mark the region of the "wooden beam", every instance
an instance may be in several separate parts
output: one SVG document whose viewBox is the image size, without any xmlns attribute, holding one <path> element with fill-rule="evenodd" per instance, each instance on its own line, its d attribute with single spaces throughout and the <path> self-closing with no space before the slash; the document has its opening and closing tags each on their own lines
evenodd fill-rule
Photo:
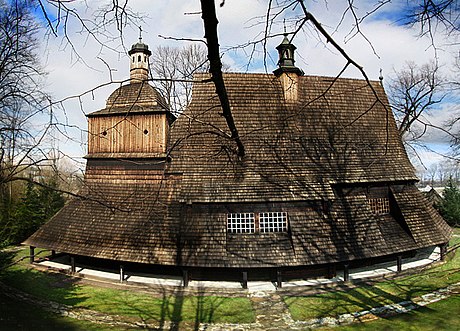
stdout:
<svg viewBox="0 0 460 331">
<path fill-rule="evenodd" d="M 247 271 L 243 271 L 242 274 L 242 287 L 245 289 L 249 288 L 248 287 L 248 273 Z"/>
<path fill-rule="evenodd" d="M 334 264 L 330 264 L 328 267 L 328 279 L 331 279 L 335 277 L 336 275 L 336 265 Z"/>
<path fill-rule="evenodd" d="M 183 269 L 182 271 L 183 277 L 183 287 L 188 287 L 190 279 L 189 276 L 189 271 L 187 269 Z"/>
<path fill-rule="evenodd" d="M 34 263 L 35 252 L 35 248 L 34 246 L 30 246 L 29 249 L 29 261 L 31 264 Z"/>
<path fill-rule="evenodd" d="M 347 282 L 349 281 L 349 266 L 348 264 L 344 264 L 344 271 L 343 269 L 344 275 L 344 281 Z"/>
<path fill-rule="evenodd" d="M 123 282 L 125 277 L 124 272 L 124 267 L 121 263 L 120 268 L 120 282 Z"/>
<path fill-rule="evenodd" d="M 445 258 L 447 251 L 447 243 L 446 243 L 439 245 L 440 249 L 440 258 L 442 262 L 443 260 L 444 262 Z"/>
<path fill-rule="evenodd" d="M 70 261 L 71 269 L 71 273 L 75 273 L 76 272 L 75 257 L 72 255 L 70 255 Z"/>
<path fill-rule="evenodd" d="M 282 288 L 282 271 L 279 269 L 277 269 L 277 288 Z"/>
</svg>

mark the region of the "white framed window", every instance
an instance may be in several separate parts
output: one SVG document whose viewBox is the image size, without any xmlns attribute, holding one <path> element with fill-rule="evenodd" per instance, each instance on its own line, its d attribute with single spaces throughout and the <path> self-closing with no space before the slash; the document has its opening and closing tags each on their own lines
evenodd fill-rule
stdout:
<svg viewBox="0 0 460 331">
<path fill-rule="evenodd" d="M 370 207 L 370 208 L 374 214 L 386 214 L 390 213 L 390 208 L 389 199 L 387 198 L 371 198 L 367 200 Z"/>
<path fill-rule="evenodd" d="M 232 213 L 227 215 L 227 231 L 230 233 L 255 233 L 255 220 L 254 213 Z"/>
<path fill-rule="evenodd" d="M 227 214 L 227 229 L 228 233 L 257 233 L 286 232 L 288 228 L 288 219 L 287 212 L 263 212 L 259 213 L 233 213 Z"/>
<path fill-rule="evenodd" d="M 288 226 L 287 217 L 287 212 L 264 212 L 259 214 L 259 228 L 260 232 L 264 233 L 271 232 L 282 232 L 287 231 Z"/>
</svg>

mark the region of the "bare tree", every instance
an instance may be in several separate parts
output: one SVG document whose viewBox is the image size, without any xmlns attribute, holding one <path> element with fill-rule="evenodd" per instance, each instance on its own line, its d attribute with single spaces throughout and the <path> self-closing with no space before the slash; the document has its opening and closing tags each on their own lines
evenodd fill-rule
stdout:
<svg viewBox="0 0 460 331">
<path fill-rule="evenodd" d="M 45 157 L 38 146 L 44 141 L 48 126 L 50 114 L 47 111 L 48 98 L 42 91 L 42 86 L 44 73 L 38 60 L 36 32 L 38 28 L 31 16 L 29 5 L 26 1 L 19 1 L 5 2 L 1 1 L 0 6 L 0 137 L 0 186 L 2 186 L 2 193 L 5 193 L 5 184 L 13 180 L 19 173 L 29 166 L 35 164 Z M 44 127 L 31 127 L 32 120 L 36 124 L 45 122 Z"/>
<path fill-rule="evenodd" d="M 155 85 L 166 101 L 171 111 L 177 115 L 181 113 L 189 103 L 191 99 L 192 80 L 194 72 L 204 72 L 209 70 L 209 64 L 207 60 L 207 53 L 205 48 L 197 44 L 191 44 L 182 48 L 167 46 L 159 46 L 154 49 L 152 53 L 150 66 Z"/>
<path fill-rule="evenodd" d="M 434 164 L 431 164 L 427 170 L 428 170 L 428 172 L 430 180 L 430 186 L 433 187 L 435 186 L 436 179 L 436 175 L 438 172 L 438 164 L 436 163 L 432 163 Z"/>
<path fill-rule="evenodd" d="M 398 128 L 401 136 L 406 140 L 415 140 L 419 139 L 426 133 L 427 127 L 432 125 L 423 119 L 423 115 L 430 111 L 436 105 L 442 102 L 446 94 L 444 90 L 446 80 L 440 74 L 438 65 L 434 62 L 427 63 L 420 66 L 412 62 L 407 62 L 406 66 L 392 77 L 388 86 L 389 98 L 398 123 Z"/>
<path fill-rule="evenodd" d="M 436 29 L 440 28 L 444 29 L 446 33 L 450 35 L 457 34 L 460 32 L 460 18 L 459 14 L 460 8 L 460 3 L 456 0 L 421 0 L 417 1 L 408 1 L 405 8 L 405 15 L 407 20 L 407 24 L 415 25 L 419 26 L 421 35 L 428 34 L 432 37 Z"/>
<path fill-rule="evenodd" d="M 104 48 L 108 47 L 105 41 L 120 38 L 123 44 L 123 32 L 130 23 L 138 21 L 143 18 L 129 8 L 129 0 L 103 2 L 100 10 L 88 18 L 85 11 L 79 11 L 73 8 L 71 3 L 64 1 L 38 0 L 39 4 L 51 33 L 56 35 L 62 31 L 66 40 L 72 45 L 72 36 L 67 33 L 69 22 L 75 21 L 79 23 L 82 31 L 95 40 Z M 359 63 L 355 62 L 334 38 L 334 29 L 327 27 L 311 12 L 309 4 L 302 0 L 278 0 L 267 2 L 267 10 L 261 23 L 261 32 L 258 38 L 244 45 L 251 48 L 250 54 L 254 54 L 254 45 L 262 45 L 265 56 L 267 56 L 267 40 L 280 35 L 280 25 L 284 25 L 290 32 L 291 39 L 299 37 L 307 30 L 324 42 L 332 46 L 346 61 L 346 66 L 338 73 L 338 77 L 350 66 L 354 67 L 360 71 L 364 79 L 369 81 L 366 73 Z M 397 5 L 400 10 L 399 23 L 409 25 L 420 29 L 419 35 L 429 35 L 433 38 L 434 34 L 442 28 L 442 33 L 447 34 L 453 39 L 457 37 L 459 32 L 458 11 L 458 1 L 454 0 L 431 1 L 425 0 L 418 0 Z M 230 139 L 234 140 L 238 146 L 239 154 L 244 155 L 243 148 L 239 142 L 238 131 L 233 122 L 225 91 L 225 85 L 219 74 L 222 70 L 217 34 L 217 18 L 215 8 L 215 0 L 200 0 L 202 17 L 205 29 L 206 44 L 209 52 L 210 67 L 213 81 L 216 85 L 216 90 L 221 102 L 224 115 L 231 133 Z M 361 36 L 373 48 L 361 28 L 365 20 L 387 9 L 394 8 L 395 4 L 388 0 L 383 1 L 377 0 L 366 4 L 366 10 L 361 10 L 356 1 L 350 0 L 345 3 L 342 17 L 335 29 L 348 29 L 345 25 L 346 18 L 351 18 L 352 23 L 346 39 Z M 171 100 L 171 93 L 166 92 L 175 88 L 172 84 L 162 83 L 165 93 L 171 104 L 178 104 L 174 110 L 183 109 L 183 104 Z M 224 6 L 226 1 L 220 0 L 220 6 Z M 376 102 L 381 102 L 376 94 Z M 117 34 L 111 33 L 114 28 Z"/>
</svg>

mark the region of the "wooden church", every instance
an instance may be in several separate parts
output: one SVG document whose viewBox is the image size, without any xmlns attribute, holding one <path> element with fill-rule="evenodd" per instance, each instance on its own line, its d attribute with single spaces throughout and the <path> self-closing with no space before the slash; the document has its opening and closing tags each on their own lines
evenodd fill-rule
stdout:
<svg viewBox="0 0 460 331">
<path fill-rule="evenodd" d="M 225 73 L 224 78 L 235 123 L 246 152 L 243 158 L 238 156 L 235 142 L 231 139 L 213 83 L 207 73 L 195 75 L 191 104 L 177 118 L 170 112 L 162 96 L 148 83 L 150 50 L 140 41 L 130 49 L 130 83 L 120 87 L 111 94 L 104 109 L 88 114 L 88 150 L 84 184 L 79 194 L 25 242 L 33 248 L 39 247 L 70 255 L 72 264 L 86 259 L 126 266 L 144 266 L 155 273 L 183 274 L 185 285 L 189 279 L 277 279 L 280 286 L 282 280 L 299 277 L 333 276 L 336 271 L 355 266 L 387 260 L 399 261 L 425 247 L 440 246 L 444 250 L 451 235 L 450 228 L 416 187 L 417 177 L 405 151 L 381 82 L 305 75 L 294 64 L 294 47 L 286 37 L 278 47 L 279 67 L 272 73 Z"/>
</svg>

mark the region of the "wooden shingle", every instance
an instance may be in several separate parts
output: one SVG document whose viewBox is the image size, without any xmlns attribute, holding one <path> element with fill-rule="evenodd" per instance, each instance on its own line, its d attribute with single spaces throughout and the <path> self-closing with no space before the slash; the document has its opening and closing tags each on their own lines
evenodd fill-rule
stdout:
<svg viewBox="0 0 460 331">
<path fill-rule="evenodd" d="M 166 154 L 153 156 L 146 154 L 108 156 L 95 153 L 88 161 L 84 187 L 80 193 L 82 198 L 74 199 L 46 224 L 27 240 L 26 244 L 76 254 L 123 261 L 181 266 L 234 268 L 297 267 L 350 261 L 386 256 L 448 242 L 452 231 L 414 186 L 417 179 L 403 146 L 383 88 L 379 82 L 371 82 L 372 89 L 364 80 L 299 75 L 295 93 L 286 100 L 280 78 L 270 74 L 225 73 L 224 77 L 235 122 L 246 151 L 244 158 L 238 158 L 235 141 L 231 140 L 214 87 L 207 74 L 196 74 L 191 103 L 181 116 L 171 125 Z M 106 108 L 89 116 L 116 116 L 133 111 L 148 114 L 161 102 L 153 88 L 141 89 L 139 84 L 113 92 Z M 227 233 L 227 217 L 229 213 L 260 213 L 267 212 L 287 212 L 289 225 L 287 231 L 275 233 Z M 378 215 L 371 210 L 368 201 L 379 194 L 390 200 L 391 213 Z"/>
</svg>

